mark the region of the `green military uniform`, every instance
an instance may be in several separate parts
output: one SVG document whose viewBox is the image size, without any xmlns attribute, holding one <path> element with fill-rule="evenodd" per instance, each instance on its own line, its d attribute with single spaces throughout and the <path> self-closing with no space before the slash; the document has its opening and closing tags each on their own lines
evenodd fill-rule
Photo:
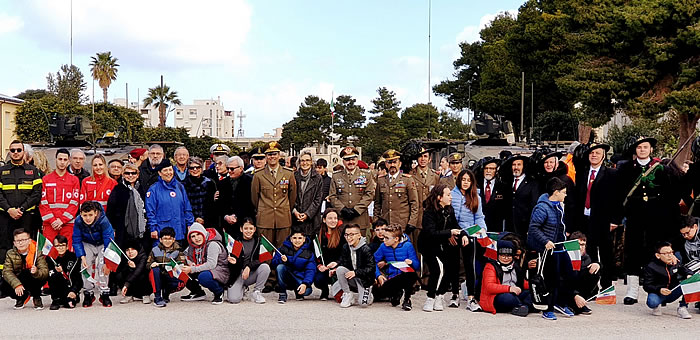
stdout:
<svg viewBox="0 0 700 340">
<path fill-rule="evenodd" d="M 378 178 L 377 183 L 377 189 L 375 195 L 374 215 L 385 219 L 390 224 L 398 224 L 405 228 L 407 226 L 416 226 L 418 221 L 418 196 L 414 179 L 408 174 L 398 173 L 394 176 L 390 175 Z M 394 150 L 388 150 L 383 156 L 387 161 L 400 158 L 400 154 Z"/>
<path fill-rule="evenodd" d="M 456 186 L 456 182 L 455 178 L 460 174 L 454 173 L 450 170 L 445 175 L 440 178 L 439 183 L 447 186 L 452 190 Z M 449 163 L 463 163 L 462 155 L 458 153 L 451 153 L 447 158 Z"/>
<path fill-rule="evenodd" d="M 372 174 L 369 170 L 355 168 L 352 172 L 345 169 L 333 172 L 329 192 L 329 200 L 333 208 L 338 211 L 340 217 L 344 224 L 359 224 L 363 236 L 367 230 L 371 225 L 371 223 L 368 212 L 368 207 L 374 198 L 376 183 Z M 346 159 L 357 157 L 357 151 L 351 147 L 347 147 L 340 152 L 340 157 Z M 352 209 L 356 212 L 352 218 L 346 218 L 341 217 L 344 208 Z"/>
</svg>

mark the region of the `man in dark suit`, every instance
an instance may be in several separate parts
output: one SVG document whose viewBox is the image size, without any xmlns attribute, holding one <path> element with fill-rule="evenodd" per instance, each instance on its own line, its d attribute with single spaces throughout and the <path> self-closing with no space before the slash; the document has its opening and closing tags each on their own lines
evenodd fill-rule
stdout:
<svg viewBox="0 0 700 340">
<path fill-rule="evenodd" d="M 616 182 L 616 170 L 607 167 L 603 164 L 610 146 L 603 144 L 593 143 L 585 153 L 589 162 L 588 166 L 577 170 L 575 192 L 577 205 L 575 211 L 575 217 L 576 225 L 567 225 L 567 232 L 582 231 L 587 237 L 587 251 L 593 262 L 601 263 L 601 287 L 608 288 L 616 278 L 611 231 L 618 227 L 619 217 L 621 209 Z"/>
<path fill-rule="evenodd" d="M 506 215 L 507 221 L 506 226 L 506 230 L 515 232 L 525 239 L 529 228 L 529 224 L 532 211 L 537 202 L 539 191 L 537 181 L 526 173 L 529 158 L 521 155 L 514 155 L 505 162 L 501 172 L 504 176 L 504 183 L 510 183 L 509 198 L 509 202 L 512 209 L 512 213 Z"/>
<path fill-rule="evenodd" d="M 235 236 L 239 236 L 243 219 L 247 217 L 254 218 L 254 210 L 250 195 L 251 191 L 252 176 L 244 174 L 244 162 L 239 156 L 235 156 L 228 159 L 226 166 L 229 175 L 219 182 L 219 200 L 221 200 L 222 211 L 220 213 L 220 227 Z"/>
<path fill-rule="evenodd" d="M 500 232 L 505 231 L 505 215 L 508 211 L 506 201 L 508 195 L 507 188 L 497 176 L 498 168 L 501 162 L 500 159 L 492 157 L 485 157 L 479 163 L 475 170 L 479 192 L 483 206 L 482 208 L 485 218 L 485 222 L 489 231 L 496 232 Z"/>
</svg>

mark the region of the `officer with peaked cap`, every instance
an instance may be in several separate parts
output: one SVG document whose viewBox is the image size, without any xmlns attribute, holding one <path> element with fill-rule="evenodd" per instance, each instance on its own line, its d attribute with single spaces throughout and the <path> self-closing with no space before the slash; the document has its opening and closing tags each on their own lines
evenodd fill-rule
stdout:
<svg viewBox="0 0 700 340">
<path fill-rule="evenodd" d="M 351 223 L 360 225 L 362 234 L 364 236 L 371 223 L 367 209 L 374 199 L 376 184 L 370 170 L 360 169 L 357 166 L 359 154 L 356 148 L 348 146 L 341 150 L 339 155 L 342 160 L 343 165 L 343 169 L 334 171 L 332 175 L 329 192 L 329 200 L 333 208 L 339 212 L 341 220 L 346 224 Z"/>
<path fill-rule="evenodd" d="M 455 179 L 458 174 L 462 171 L 463 167 L 463 159 L 460 153 L 455 152 L 450 154 L 447 158 L 449 165 L 449 171 L 440 178 L 440 184 L 444 184 L 448 186 L 452 190 L 456 185 Z"/>
<path fill-rule="evenodd" d="M 399 224 L 406 227 L 404 232 L 410 235 L 416 228 L 418 220 L 418 202 L 416 186 L 415 182 L 411 175 L 400 172 L 401 164 L 400 158 L 401 154 L 395 150 L 391 149 L 385 152 L 382 156 L 385 160 L 388 171 L 387 175 L 377 179 L 377 189 L 375 193 L 375 201 L 374 212 L 375 218 L 380 217 L 384 219 L 390 224 Z"/>
</svg>

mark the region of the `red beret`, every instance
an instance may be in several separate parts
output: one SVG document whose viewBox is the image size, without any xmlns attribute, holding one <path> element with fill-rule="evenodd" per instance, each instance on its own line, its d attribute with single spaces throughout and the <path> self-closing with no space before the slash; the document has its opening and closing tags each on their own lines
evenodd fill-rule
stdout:
<svg viewBox="0 0 700 340">
<path fill-rule="evenodd" d="M 138 158 L 144 154 L 147 150 L 148 149 L 142 148 L 138 148 L 131 150 L 129 153 L 132 158 Z"/>
<path fill-rule="evenodd" d="M 357 166 L 361 169 L 369 169 L 368 165 L 363 161 L 359 160 L 357 164 Z"/>
</svg>

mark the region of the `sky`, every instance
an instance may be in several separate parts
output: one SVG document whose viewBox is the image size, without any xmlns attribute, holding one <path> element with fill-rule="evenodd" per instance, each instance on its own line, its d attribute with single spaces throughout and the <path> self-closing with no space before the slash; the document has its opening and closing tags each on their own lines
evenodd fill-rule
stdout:
<svg viewBox="0 0 700 340">
<path fill-rule="evenodd" d="M 225 109 L 245 113 L 244 126 L 246 137 L 262 136 L 292 119 L 306 96 L 315 95 L 329 101 L 332 95 L 351 95 L 368 111 L 379 86 L 395 92 L 403 108 L 429 100 L 440 109 L 446 109 L 446 101 L 428 92 L 428 0 L 379 1 L 375 0 L 335 1 L 312 0 L 300 1 L 269 0 L 263 1 L 228 0 L 222 1 L 141 1 L 131 0 L 109 1 L 72 0 L 73 63 L 81 69 L 88 84 L 87 96 L 92 96 L 89 58 L 99 52 L 111 51 L 119 65 L 117 78 L 109 88 L 109 101 L 125 97 L 128 82 L 129 101 L 136 101 L 138 92 L 142 101 L 148 89 L 158 85 L 162 74 L 167 85 L 177 92 L 184 105 L 196 99 L 221 98 Z M 71 0 L 0 0 L 0 93 L 13 96 L 27 89 L 46 89 L 46 74 L 57 72 L 61 65 L 70 64 Z M 501 12 L 515 13 L 525 0 L 464 1 L 434 0 L 431 7 L 431 86 L 452 77 L 454 60 L 459 56 L 459 41 L 473 42 L 479 39 L 479 31 Z M 95 81 L 95 100 L 102 100 L 102 93 Z M 456 112 L 466 119 L 467 112 Z"/>
</svg>

